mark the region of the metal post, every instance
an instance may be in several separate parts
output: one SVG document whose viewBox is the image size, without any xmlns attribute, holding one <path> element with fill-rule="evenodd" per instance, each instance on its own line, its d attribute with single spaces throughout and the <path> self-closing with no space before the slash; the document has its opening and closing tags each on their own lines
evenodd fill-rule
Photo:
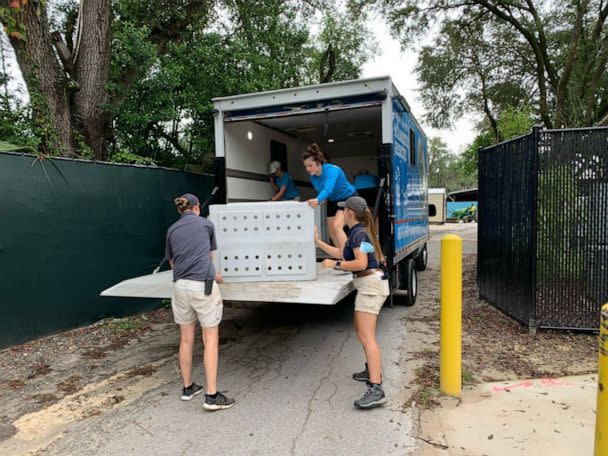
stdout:
<svg viewBox="0 0 608 456">
<path fill-rule="evenodd" d="M 608 455 L 608 303 L 602 307 L 600 321 L 599 348 L 598 377 L 598 387 L 596 413 L 595 440 L 595 447 L 594 456 L 603 456 Z"/>
<path fill-rule="evenodd" d="M 448 234 L 441 240 L 441 306 L 440 329 L 440 389 L 445 394 L 453 396 L 459 396 L 461 392 L 461 356 L 462 334 L 462 240 L 458 235 Z"/>
</svg>

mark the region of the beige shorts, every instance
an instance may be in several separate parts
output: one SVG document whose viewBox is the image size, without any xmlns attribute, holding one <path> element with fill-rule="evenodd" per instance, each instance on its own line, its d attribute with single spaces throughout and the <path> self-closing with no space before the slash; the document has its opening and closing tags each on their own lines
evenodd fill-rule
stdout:
<svg viewBox="0 0 608 456">
<path fill-rule="evenodd" d="M 382 272 L 377 272 L 371 275 L 354 279 L 354 286 L 357 290 L 357 294 L 355 300 L 355 311 L 364 312 L 378 315 L 389 293 L 389 287 L 388 280 L 381 280 Z"/>
<path fill-rule="evenodd" d="M 208 296 L 204 294 L 204 282 L 185 279 L 179 279 L 174 284 L 174 290 L 172 300 L 172 307 L 175 323 L 180 324 L 189 324 L 194 322 L 198 319 L 202 327 L 209 328 L 219 325 L 222 318 L 223 310 L 223 303 L 217 283 L 214 281 L 212 289 L 212 293 Z"/>
</svg>

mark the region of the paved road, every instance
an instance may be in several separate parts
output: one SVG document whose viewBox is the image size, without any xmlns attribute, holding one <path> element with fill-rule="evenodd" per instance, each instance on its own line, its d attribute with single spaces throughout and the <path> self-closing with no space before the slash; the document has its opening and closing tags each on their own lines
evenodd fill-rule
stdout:
<svg viewBox="0 0 608 456">
<path fill-rule="evenodd" d="M 221 348 L 220 388 L 237 399 L 237 405 L 230 410 L 212 413 L 203 411 L 200 398 L 186 403 L 179 400 L 181 384 L 178 378 L 169 377 L 163 385 L 148 391 L 138 400 L 98 417 L 93 417 L 70 425 L 63 436 L 44 452 L 50 455 L 149 455 L 153 454 L 174 455 L 216 454 L 229 455 L 352 455 L 356 454 L 407 455 L 416 453 L 419 444 L 412 421 L 411 410 L 402 410 L 408 395 L 408 386 L 405 381 L 406 347 L 408 341 L 403 320 L 408 312 L 415 312 L 415 308 L 396 307 L 382 311 L 378 330 L 379 340 L 383 349 L 385 386 L 390 401 L 384 408 L 362 411 L 354 409 L 352 402 L 364 392 L 365 386 L 351 379 L 351 373 L 363 367 L 363 353 L 351 327 L 352 304 L 345 303 L 334 307 L 283 305 L 254 305 L 248 308 L 226 309 L 226 333 L 234 337 Z M 436 280 L 438 269 L 438 238 L 447 228 L 435 228 L 430 250 L 432 268 L 419 274 L 419 282 Z M 198 382 L 202 381 L 201 360 L 194 366 Z M 458 228 L 473 240 L 474 227 Z M 431 288 L 427 282 L 420 291 Z M 465 253 L 471 249 L 465 245 Z"/>
</svg>

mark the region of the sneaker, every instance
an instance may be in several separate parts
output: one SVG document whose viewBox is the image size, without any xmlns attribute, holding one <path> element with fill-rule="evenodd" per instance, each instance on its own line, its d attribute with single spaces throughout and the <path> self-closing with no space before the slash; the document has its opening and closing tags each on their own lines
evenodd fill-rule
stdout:
<svg viewBox="0 0 608 456">
<path fill-rule="evenodd" d="M 181 400 L 188 401 L 203 391 L 203 387 L 195 383 L 191 383 L 193 384 L 189 387 L 183 387 L 182 393 Z"/>
<path fill-rule="evenodd" d="M 366 409 L 376 407 L 386 403 L 387 401 L 385 394 L 381 386 L 377 384 L 374 384 L 369 386 L 367 390 L 361 398 L 361 399 L 354 401 L 354 406 L 361 409 Z"/>
<path fill-rule="evenodd" d="M 365 363 L 365 370 L 361 372 L 354 373 L 352 376 L 354 380 L 358 381 L 362 381 L 369 382 L 369 372 L 367 363 Z"/>
<path fill-rule="evenodd" d="M 207 410 L 214 411 L 216 410 L 227 409 L 231 407 L 235 404 L 235 399 L 230 399 L 223 395 L 222 393 L 218 392 L 215 398 L 213 398 L 209 395 L 205 393 L 205 400 L 203 404 L 203 408 Z"/>
</svg>

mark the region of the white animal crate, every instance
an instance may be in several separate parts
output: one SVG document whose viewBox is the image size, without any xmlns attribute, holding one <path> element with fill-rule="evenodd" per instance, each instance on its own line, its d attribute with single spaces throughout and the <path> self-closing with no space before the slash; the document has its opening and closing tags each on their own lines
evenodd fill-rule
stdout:
<svg viewBox="0 0 608 456">
<path fill-rule="evenodd" d="M 209 210 L 209 218 L 215 225 L 218 249 L 214 262 L 216 268 L 223 276 L 225 282 L 250 282 L 312 280 L 316 279 L 316 251 L 314 241 L 314 210 L 305 203 L 295 202 L 257 202 L 253 203 L 232 203 L 224 205 L 210 205 Z"/>
</svg>

